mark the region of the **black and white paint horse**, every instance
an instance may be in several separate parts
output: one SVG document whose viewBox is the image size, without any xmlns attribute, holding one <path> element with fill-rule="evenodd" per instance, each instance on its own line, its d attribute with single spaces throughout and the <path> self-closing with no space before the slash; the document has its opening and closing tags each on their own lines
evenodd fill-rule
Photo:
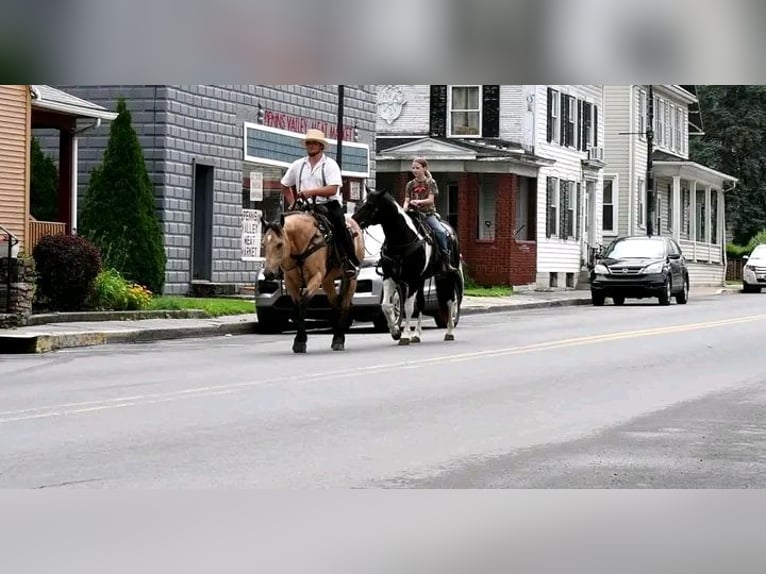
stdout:
<svg viewBox="0 0 766 574">
<path fill-rule="evenodd" d="M 459 299 L 462 295 L 460 277 L 455 273 L 442 273 L 436 245 L 427 225 L 420 225 L 403 209 L 392 195 L 385 190 L 377 191 L 368 189 L 367 197 L 353 216 L 361 228 L 380 224 L 386 237 L 381 253 L 380 272 L 384 278 L 382 311 L 386 317 L 391 335 L 401 345 L 420 342 L 422 334 L 422 317 L 424 306 L 424 286 L 427 279 L 434 277 L 440 313 L 446 318 L 447 333 L 444 338 L 445 342 L 454 340 L 455 319 L 459 308 Z M 448 231 L 448 239 L 453 268 L 459 269 L 460 248 L 456 235 L 449 226 L 445 226 Z M 402 328 L 395 318 L 393 298 L 394 293 L 399 293 L 399 303 L 403 308 L 400 314 L 404 324 Z M 411 323 L 417 309 L 417 324 L 411 329 Z"/>
</svg>

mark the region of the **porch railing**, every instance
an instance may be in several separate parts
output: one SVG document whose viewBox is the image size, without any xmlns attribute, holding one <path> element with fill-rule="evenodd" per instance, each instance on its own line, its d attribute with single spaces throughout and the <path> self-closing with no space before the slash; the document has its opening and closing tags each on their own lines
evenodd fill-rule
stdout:
<svg viewBox="0 0 766 574">
<path fill-rule="evenodd" d="M 31 220 L 29 230 L 29 237 L 27 242 L 26 251 L 30 254 L 41 238 L 48 235 L 57 235 L 66 233 L 66 223 Z"/>
</svg>

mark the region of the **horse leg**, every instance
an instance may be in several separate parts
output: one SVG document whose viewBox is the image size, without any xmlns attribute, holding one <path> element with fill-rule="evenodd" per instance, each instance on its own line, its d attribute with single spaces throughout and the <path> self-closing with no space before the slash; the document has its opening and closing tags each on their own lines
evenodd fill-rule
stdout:
<svg viewBox="0 0 766 574">
<path fill-rule="evenodd" d="M 414 312 L 416 293 L 411 294 L 413 295 L 406 296 L 404 307 L 404 326 L 402 330 L 402 337 L 399 342 L 399 345 L 409 345 L 410 341 L 411 331 L 410 323 Z"/>
<path fill-rule="evenodd" d="M 395 318 L 393 306 L 391 301 L 397 287 L 395 282 L 389 278 L 384 280 L 383 286 L 382 311 L 387 321 L 390 333 L 394 340 L 399 340 L 401 336 L 400 328 Z"/>
<path fill-rule="evenodd" d="M 335 312 L 336 318 L 336 325 L 334 328 L 334 334 L 331 347 L 333 351 L 341 351 L 345 349 L 345 334 L 351 323 L 350 318 L 350 309 L 353 297 L 356 287 L 356 279 L 350 279 L 345 276 L 340 285 L 340 291 Z"/>
<path fill-rule="evenodd" d="M 415 334 L 411 338 L 411 343 L 420 343 L 422 338 L 422 319 L 423 311 L 425 304 L 424 293 L 422 287 L 417 293 L 416 303 L 417 315 L 417 322 L 415 328 Z"/>
<path fill-rule="evenodd" d="M 453 297 L 447 303 L 448 313 L 447 332 L 444 337 L 444 341 L 454 341 L 454 322 L 455 314 L 457 306 L 457 301 L 454 296 L 454 288 L 453 290 Z"/>
<path fill-rule="evenodd" d="M 317 290 L 321 281 L 321 274 L 316 274 L 312 276 L 304 289 L 300 289 L 293 297 L 293 301 L 295 305 L 297 330 L 293 345 L 293 353 L 305 353 L 307 348 L 307 337 L 305 325 L 305 320 L 308 304 L 311 298 Z"/>
</svg>

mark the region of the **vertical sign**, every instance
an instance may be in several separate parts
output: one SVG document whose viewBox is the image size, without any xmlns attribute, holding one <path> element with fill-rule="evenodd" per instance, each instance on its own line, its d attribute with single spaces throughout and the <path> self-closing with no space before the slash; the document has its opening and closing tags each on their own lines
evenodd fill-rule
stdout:
<svg viewBox="0 0 766 574">
<path fill-rule="evenodd" d="M 263 173 L 258 171 L 250 171 L 250 202 L 259 202 L 263 201 Z"/>
<path fill-rule="evenodd" d="M 349 197 L 351 201 L 356 201 L 360 200 L 360 192 L 361 186 L 360 182 L 356 181 L 351 181 L 350 184 Z"/>
<path fill-rule="evenodd" d="M 242 209 L 242 216 L 241 251 L 241 259 L 244 261 L 256 261 L 260 259 L 261 237 L 262 232 L 261 225 L 261 219 L 262 211 L 253 209 Z"/>
</svg>

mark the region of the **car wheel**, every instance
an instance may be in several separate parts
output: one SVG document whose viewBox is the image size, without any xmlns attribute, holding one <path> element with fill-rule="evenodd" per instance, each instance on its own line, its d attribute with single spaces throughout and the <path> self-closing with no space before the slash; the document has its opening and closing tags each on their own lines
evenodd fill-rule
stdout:
<svg viewBox="0 0 766 574">
<path fill-rule="evenodd" d="M 289 318 L 286 314 L 270 309 L 256 309 L 257 318 L 258 318 L 257 328 L 260 333 L 280 333 L 287 329 L 289 322 Z"/>
<path fill-rule="evenodd" d="M 604 294 L 591 291 L 592 303 L 595 306 L 603 306 L 605 302 L 605 296 Z"/>
<path fill-rule="evenodd" d="M 682 288 L 681 292 L 676 295 L 676 302 L 679 304 L 685 304 L 688 302 L 689 292 L 689 282 L 688 278 L 684 278 L 683 288 Z"/>
<path fill-rule="evenodd" d="M 615 296 L 614 298 L 613 296 L 613 301 L 616 306 L 620 306 L 624 305 L 625 301 L 625 297 L 623 296 Z"/>
<path fill-rule="evenodd" d="M 752 285 L 745 283 L 743 283 L 743 292 L 746 293 L 760 293 L 761 291 L 761 287 L 756 285 Z"/>
<path fill-rule="evenodd" d="M 659 304 L 665 306 L 670 305 L 671 301 L 672 291 L 672 283 L 669 277 L 664 285 L 663 292 L 658 296 Z"/>
</svg>

